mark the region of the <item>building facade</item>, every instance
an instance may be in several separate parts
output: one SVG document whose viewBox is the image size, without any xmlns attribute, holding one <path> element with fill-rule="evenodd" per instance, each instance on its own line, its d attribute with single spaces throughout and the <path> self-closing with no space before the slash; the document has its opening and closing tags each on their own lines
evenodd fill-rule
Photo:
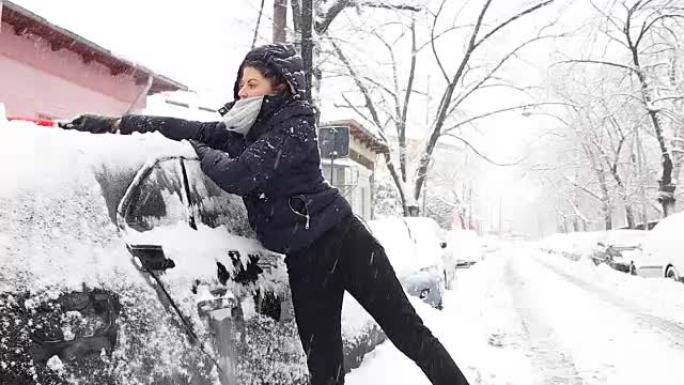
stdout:
<svg viewBox="0 0 684 385">
<path fill-rule="evenodd" d="M 349 134 L 349 153 L 347 157 L 338 158 L 322 157 L 322 166 L 323 174 L 330 184 L 337 188 L 350 203 L 355 213 L 365 219 L 369 220 L 375 218 L 372 203 L 375 170 L 378 155 L 388 151 L 388 147 L 370 131 L 354 120 L 339 120 L 326 122 L 320 125 L 321 129 L 329 127 L 342 127 L 347 129 Z"/>
<path fill-rule="evenodd" d="M 163 91 L 186 90 L 186 86 L 157 74 L 146 68 L 116 56 L 106 49 L 50 22 L 43 18 L 9 1 L 0 1 L 0 101 L 5 107 L 8 117 L 49 120 L 70 118 L 83 113 L 93 113 L 116 116 L 131 112 L 141 112 L 145 106 L 147 95 Z"/>
</svg>

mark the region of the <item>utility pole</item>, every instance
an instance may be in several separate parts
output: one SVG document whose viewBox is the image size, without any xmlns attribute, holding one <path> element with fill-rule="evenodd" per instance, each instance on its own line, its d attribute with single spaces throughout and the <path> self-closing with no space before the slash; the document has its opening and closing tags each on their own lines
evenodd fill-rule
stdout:
<svg viewBox="0 0 684 385">
<path fill-rule="evenodd" d="M 306 96 L 308 101 L 313 103 L 312 94 L 313 55 L 314 45 L 313 33 L 314 13 L 313 0 L 302 0 L 302 9 L 301 54 L 304 66 L 304 71 L 306 87 Z"/>
<path fill-rule="evenodd" d="M 288 0 L 274 0 L 273 9 L 273 43 L 285 43 L 287 40 L 287 16 Z"/>
</svg>

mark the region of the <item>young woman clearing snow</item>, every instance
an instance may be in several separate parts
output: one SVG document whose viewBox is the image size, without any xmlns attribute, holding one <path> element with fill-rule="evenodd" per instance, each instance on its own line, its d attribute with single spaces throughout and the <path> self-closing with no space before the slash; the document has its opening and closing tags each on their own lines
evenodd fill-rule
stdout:
<svg viewBox="0 0 684 385">
<path fill-rule="evenodd" d="M 315 385 L 336 385 L 344 383 L 343 356 L 341 332 L 341 312 L 344 289 L 352 294 L 380 325 L 394 345 L 420 367 L 434 385 L 467 385 L 466 379 L 443 346 L 425 326 L 408 300 L 382 247 L 352 211 L 346 200 L 322 176 L 313 110 L 304 97 L 304 75 L 302 61 L 291 45 L 274 44 L 256 48 L 249 53 L 239 68 L 234 90 L 235 101 L 221 110 L 224 121 L 205 123 L 187 121 L 180 119 L 131 115 L 115 118 L 84 115 L 63 127 L 96 133 L 111 132 L 125 134 L 157 131 L 174 140 L 189 140 L 197 152 L 203 172 L 224 190 L 243 197 L 250 223 L 260 241 L 266 248 L 285 255 L 298 330 L 307 359 L 311 382 Z"/>
</svg>

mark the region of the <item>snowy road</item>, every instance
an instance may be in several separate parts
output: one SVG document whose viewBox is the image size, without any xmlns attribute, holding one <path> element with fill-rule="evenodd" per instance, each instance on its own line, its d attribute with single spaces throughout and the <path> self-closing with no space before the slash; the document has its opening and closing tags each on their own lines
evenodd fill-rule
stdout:
<svg viewBox="0 0 684 385">
<path fill-rule="evenodd" d="M 444 311 L 438 311 L 414 302 L 428 325 L 442 341 L 473 384 L 569 384 L 681 384 L 684 359 L 684 285 L 664 280 L 635 277 L 583 262 L 574 262 L 527 247 L 511 247 L 502 250 L 500 254 L 462 272 L 455 289 L 447 293 Z M 348 384 L 429 384 L 417 367 L 386 342 L 368 356 L 362 366 L 348 375 Z"/>
</svg>

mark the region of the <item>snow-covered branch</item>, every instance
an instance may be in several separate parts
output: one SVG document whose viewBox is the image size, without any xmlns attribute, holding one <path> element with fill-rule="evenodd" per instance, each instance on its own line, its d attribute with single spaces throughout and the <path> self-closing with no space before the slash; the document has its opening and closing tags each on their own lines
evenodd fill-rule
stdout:
<svg viewBox="0 0 684 385">
<path fill-rule="evenodd" d="M 541 103 L 532 103 L 509 107 L 495 110 L 485 113 L 474 116 L 451 126 L 443 130 L 443 134 L 446 134 L 464 125 L 472 123 L 475 121 L 495 115 L 507 112 L 518 110 L 526 110 L 524 109 L 548 105 L 561 105 L 577 107 L 573 105 L 565 102 L 543 102 Z"/>
<path fill-rule="evenodd" d="M 494 165 L 503 167 L 507 167 L 519 165 L 525 158 L 523 158 L 513 162 L 499 162 L 492 159 L 479 150 L 468 141 L 460 136 L 456 135 L 452 133 L 447 133 L 443 135 L 457 139 L 465 144 L 469 148 L 478 156 L 488 162 Z"/>
</svg>

